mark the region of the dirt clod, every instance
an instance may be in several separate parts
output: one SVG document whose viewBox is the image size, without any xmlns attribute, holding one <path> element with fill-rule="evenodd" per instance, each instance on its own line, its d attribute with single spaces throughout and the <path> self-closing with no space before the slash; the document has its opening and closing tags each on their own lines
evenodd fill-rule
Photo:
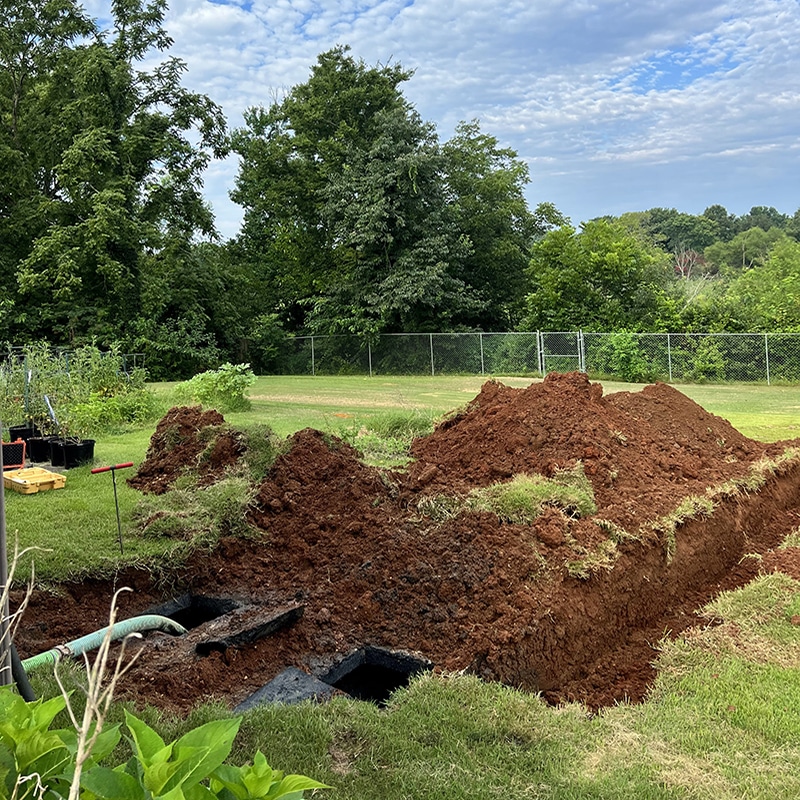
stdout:
<svg viewBox="0 0 800 800">
<path fill-rule="evenodd" d="M 234 464 L 242 455 L 244 446 L 234 432 L 228 428 L 222 415 L 214 410 L 203 411 L 200 406 L 172 408 L 158 424 L 144 461 L 139 467 L 136 474 L 127 481 L 129 485 L 145 493 L 162 494 L 169 490 L 180 476 L 192 470 L 198 475 L 200 486 L 212 483 L 223 474 L 225 467 Z"/>
</svg>

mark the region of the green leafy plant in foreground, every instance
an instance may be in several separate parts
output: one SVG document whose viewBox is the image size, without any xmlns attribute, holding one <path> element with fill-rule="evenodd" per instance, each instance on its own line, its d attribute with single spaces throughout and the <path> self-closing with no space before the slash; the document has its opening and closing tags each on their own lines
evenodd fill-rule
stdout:
<svg viewBox="0 0 800 800">
<path fill-rule="evenodd" d="M 155 730 L 127 711 L 126 725 L 133 754 L 127 762 L 110 767 L 100 763 L 109 757 L 121 738 L 120 726 L 109 727 L 100 733 L 83 767 L 79 792 L 72 795 L 87 800 L 133 800 L 137 798 L 172 800 L 206 800 L 211 797 L 226 800 L 300 800 L 305 791 L 329 787 L 302 775 L 286 775 L 271 768 L 259 750 L 250 765 L 236 766 L 224 763 L 228 757 L 240 723 L 240 717 L 215 720 L 191 730 L 173 742 L 166 743 Z M 52 729 L 51 725 L 58 714 L 66 708 L 66 699 L 62 697 L 27 703 L 7 686 L 0 689 L 0 788 L 3 798 L 67 797 L 75 769 L 78 735 L 74 729 Z"/>
</svg>

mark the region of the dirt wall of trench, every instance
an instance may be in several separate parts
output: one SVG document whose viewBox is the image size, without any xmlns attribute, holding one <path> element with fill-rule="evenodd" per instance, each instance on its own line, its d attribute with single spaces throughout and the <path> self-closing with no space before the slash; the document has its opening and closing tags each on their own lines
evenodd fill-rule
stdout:
<svg viewBox="0 0 800 800">
<path fill-rule="evenodd" d="M 712 514 L 693 518 L 677 527 L 675 556 L 668 561 L 663 541 L 627 544 L 613 570 L 597 572 L 589 581 L 567 580 L 543 597 L 532 618 L 526 621 L 519 639 L 493 651 L 484 662 L 493 677 L 505 683 L 541 691 L 552 700 L 578 700 L 594 707 L 626 699 L 640 700 L 654 674 L 649 663 L 657 657 L 656 645 L 664 635 L 674 636 L 701 621 L 695 612 L 720 592 L 743 585 L 758 575 L 761 565 L 758 554 L 770 553 L 775 561 L 770 569 L 780 569 L 779 551 L 775 550 L 792 529 L 799 505 L 800 464 L 793 464 L 766 482 L 759 492 L 725 496 L 718 500 Z M 795 547 L 783 552 L 793 561 Z M 640 664 L 634 671 L 625 666 L 636 661 Z"/>
</svg>

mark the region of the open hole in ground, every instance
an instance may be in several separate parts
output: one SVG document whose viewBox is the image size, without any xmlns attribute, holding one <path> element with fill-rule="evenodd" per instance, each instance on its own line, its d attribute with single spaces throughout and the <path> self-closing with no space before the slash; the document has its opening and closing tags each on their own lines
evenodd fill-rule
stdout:
<svg viewBox="0 0 800 800">
<path fill-rule="evenodd" d="M 196 628 L 206 623 L 223 616 L 238 608 L 240 604 L 231 599 L 191 594 L 187 593 L 151 609 L 150 613 L 157 614 L 168 617 L 189 630 Z"/>
<path fill-rule="evenodd" d="M 431 662 L 404 652 L 394 651 L 373 646 L 366 646 L 352 653 L 320 677 L 322 681 L 357 699 L 385 705 L 392 693 L 398 689 L 407 686 L 412 677 L 432 668 Z"/>
</svg>

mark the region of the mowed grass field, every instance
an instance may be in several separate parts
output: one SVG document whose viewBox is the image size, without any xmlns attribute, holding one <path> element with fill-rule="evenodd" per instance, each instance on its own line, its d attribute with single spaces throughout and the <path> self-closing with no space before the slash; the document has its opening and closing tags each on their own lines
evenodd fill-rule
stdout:
<svg viewBox="0 0 800 800">
<path fill-rule="evenodd" d="M 558 798 L 562 800 L 680 798 L 789 800 L 800 796 L 800 614 L 800 583 L 781 575 L 765 575 L 743 589 L 721 596 L 707 611 L 722 624 L 697 630 L 684 640 L 653 642 L 653 656 L 662 666 L 649 700 L 641 705 L 619 705 L 592 716 L 578 705 L 550 709 L 536 695 L 480 681 L 469 675 L 426 675 L 395 694 L 387 708 L 342 699 L 325 705 L 266 706 L 245 715 L 236 745 L 236 758 L 244 762 L 259 748 L 275 768 L 305 774 L 336 787 L 317 796 L 346 800 L 481 800 Z M 141 497 L 124 483 L 131 471 L 117 473 L 125 549 L 120 555 L 110 474 L 92 475 L 88 466 L 68 471 L 67 489 L 28 496 L 5 493 L 10 538 L 16 530 L 21 545 L 48 548 L 37 555 L 37 576 L 51 581 L 72 574 L 113 571 L 120 562 L 173 558 L 161 543 L 135 537 L 132 521 Z M 396 410 L 417 411 L 437 418 L 473 400 L 485 378 L 260 377 L 251 389 L 252 411 L 225 416 L 237 427 L 268 424 L 281 438 L 307 426 L 335 432 L 354 426 L 368 428 Z M 800 437 L 800 388 L 781 386 L 677 386 L 679 390 L 751 437 L 771 441 Z M 97 465 L 142 460 L 152 428 L 97 441 Z M 170 719 L 151 709 L 142 712 L 167 740 L 201 722 L 230 713 L 222 704 L 201 705 L 188 719 Z M 51 678 L 40 670 L 34 677 L 34 688 L 42 694 L 56 691 Z M 638 386 L 604 383 L 605 392 L 638 390 Z M 531 379 L 500 378 L 511 386 L 528 386 Z M 67 676 L 77 686 L 82 679 L 76 667 Z M 155 387 L 169 404 L 169 384 Z"/>
</svg>

